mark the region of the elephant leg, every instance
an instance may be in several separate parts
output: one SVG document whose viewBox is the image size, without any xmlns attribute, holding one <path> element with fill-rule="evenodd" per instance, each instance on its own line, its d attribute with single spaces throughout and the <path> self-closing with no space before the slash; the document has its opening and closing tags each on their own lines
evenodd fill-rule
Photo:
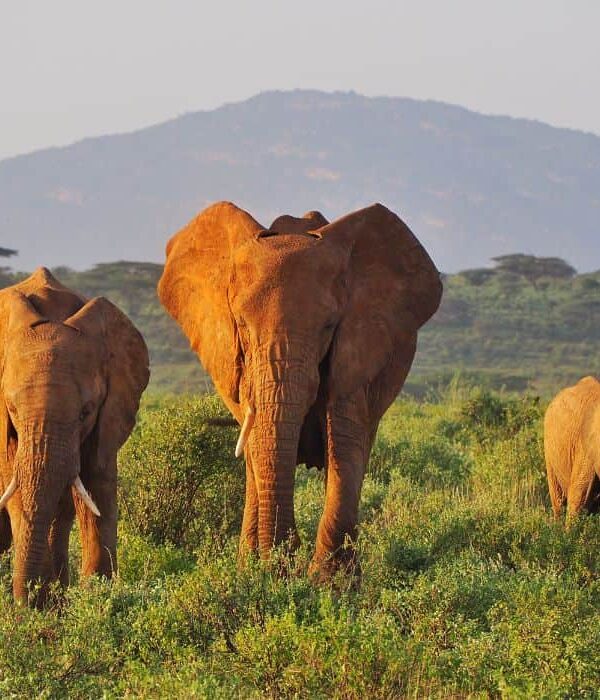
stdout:
<svg viewBox="0 0 600 700">
<path fill-rule="evenodd" d="M 561 512 L 565 499 L 565 495 L 557 479 L 553 468 L 547 463 L 546 465 L 548 486 L 554 518 L 557 520 L 560 518 Z"/>
<path fill-rule="evenodd" d="M 258 494 L 256 484 L 255 476 L 251 460 L 250 451 L 246 449 L 246 477 L 245 500 L 243 519 L 240 538 L 239 553 L 242 559 L 249 552 L 256 552 L 258 548 Z"/>
<path fill-rule="evenodd" d="M 69 571 L 68 560 L 69 538 L 75 515 L 73 500 L 69 489 L 60 501 L 58 514 L 51 526 L 48 539 L 51 556 L 53 564 L 54 577 L 59 580 L 62 586 L 68 586 L 69 582 Z"/>
<path fill-rule="evenodd" d="M 12 540 L 11 526 L 9 517 L 7 511 L 3 510 L 0 514 L 0 554 L 4 553 L 10 548 Z"/>
<path fill-rule="evenodd" d="M 597 514 L 600 509 L 600 479 L 595 474 L 587 503 L 587 508 L 589 513 L 593 514 Z"/>
<path fill-rule="evenodd" d="M 16 518 L 15 503 L 17 496 L 13 496 L 12 505 L 9 503 L 6 508 L 0 511 L 0 554 L 4 553 L 10 548 L 12 541 L 16 538 L 16 534 L 12 530 L 12 524 L 10 514 L 11 509 L 14 513 Z M 3 475 L 4 478 L 0 477 L 0 489 L 3 494 L 12 477 L 12 474 L 8 473 Z"/>
<path fill-rule="evenodd" d="M 587 508 L 594 479 L 593 480 L 593 472 L 591 478 L 573 478 L 569 486 L 567 497 L 567 523 L 570 523 L 574 518 L 582 509 Z"/>
<path fill-rule="evenodd" d="M 117 569 L 116 545 L 117 535 L 117 486 L 116 469 L 100 473 L 84 478 L 84 484 L 101 513 L 100 517 L 95 516 L 84 503 L 78 494 L 74 495 L 76 511 L 81 532 L 82 559 L 81 568 L 81 576 L 85 577 L 95 574 L 111 578 Z"/>
<path fill-rule="evenodd" d="M 338 402 L 327 411 L 327 427 L 328 454 L 327 465 L 325 506 L 318 529 L 315 553 L 308 573 L 318 581 L 326 581 L 339 569 L 361 576 L 354 545 L 357 538 L 358 509 L 367 458 L 370 432 L 366 420 L 366 407 L 364 396 L 358 396 L 351 400 Z"/>
</svg>

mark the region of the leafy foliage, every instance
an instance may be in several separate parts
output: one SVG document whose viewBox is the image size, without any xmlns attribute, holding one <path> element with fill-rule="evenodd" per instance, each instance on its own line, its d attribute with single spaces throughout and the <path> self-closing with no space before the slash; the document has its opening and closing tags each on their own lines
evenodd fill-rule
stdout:
<svg viewBox="0 0 600 700">
<path fill-rule="evenodd" d="M 240 568 L 235 554 L 241 501 L 227 500 L 236 517 L 224 517 L 223 497 L 234 479 L 241 487 L 240 469 L 231 460 L 231 430 L 201 423 L 222 413 L 214 397 L 157 401 L 143 408 L 140 426 L 120 456 L 122 501 L 119 540 L 120 574 L 115 581 L 72 586 L 58 608 L 40 612 L 14 608 L 9 596 L 9 557 L 1 560 L 0 691 L 4 697 L 91 698 L 160 697 L 187 698 L 224 697 L 318 698 L 461 697 L 595 697 L 600 680 L 596 649 L 600 640 L 599 517 L 580 518 L 568 532 L 552 519 L 547 499 L 540 433 L 542 407 L 531 397 L 508 397 L 456 384 L 445 395 L 423 403 L 408 398 L 395 403 L 382 422 L 363 491 L 359 545 L 363 569 L 362 590 L 317 588 L 305 575 L 323 500 L 322 475 L 300 468 L 297 473 L 296 514 L 304 544 L 291 564 L 288 578 L 274 577 L 271 567 L 252 560 Z M 186 507 L 194 512 L 189 533 L 181 530 L 181 519 Z M 193 497 L 185 499 L 185 488 L 195 489 Z M 172 460 L 173 478 L 165 471 Z"/>
<path fill-rule="evenodd" d="M 425 393 L 432 383 L 447 384 L 459 369 L 463 379 L 473 384 L 519 392 L 527 390 L 548 395 L 587 374 L 600 373 L 600 358 L 597 352 L 597 345 L 600 338 L 600 272 L 584 275 L 550 274 L 543 259 L 534 259 L 547 274 L 532 277 L 532 273 L 511 264 L 484 271 L 477 270 L 444 277 L 444 297 L 439 311 L 420 333 L 418 354 L 408 384 L 414 393 Z M 564 270 L 566 264 L 560 261 L 555 264 Z"/>
<path fill-rule="evenodd" d="M 192 550 L 199 544 L 206 530 L 224 536 L 232 533 L 239 525 L 244 493 L 244 471 L 232 453 L 236 435 L 235 428 L 213 424 L 229 415 L 217 397 L 212 396 L 200 400 L 189 399 L 176 402 L 168 401 L 162 407 L 147 410 L 135 431 L 120 454 L 121 503 L 124 520 L 133 530 L 158 544 L 169 543 Z"/>
<path fill-rule="evenodd" d="M 513 274 L 524 277 L 531 282 L 535 284 L 536 281 L 544 277 L 561 279 L 566 278 L 571 278 L 576 274 L 576 270 L 562 259 L 554 257 L 537 257 L 532 255 L 516 254 L 493 257 L 492 260 L 497 263 L 497 268 L 499 272 Z"/>
</svg>

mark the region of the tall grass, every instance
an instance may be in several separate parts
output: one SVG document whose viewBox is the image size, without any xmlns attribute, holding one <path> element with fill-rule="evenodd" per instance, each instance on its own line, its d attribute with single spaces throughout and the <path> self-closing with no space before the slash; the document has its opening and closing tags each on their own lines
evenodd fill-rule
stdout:
<svg viewBox="0 0 600 700">
<path fill-rule="evenodd" d="M 335 589 L 315 588 L 305 576 L 323 500 L 323 478 L 318 472 L 297 469 L 296 514 L 304 544 L 290 565 L 291 575 L 282 579 L 258 561 L 238 567 L 235 550 L 243 484 L 242 467 L 232 456 L 233 434 L 208 422 L 223 410 L 213 397 L 145 408 L 135 434 L 121 453 L 120 573 L 114 582 L 93 581 L 72 587 L 54 609 L 39 612 L 14 608 L 9 595 L 9 560 L 0 562 L 4 588 L 0 601 L 0 693 L 2 697 L 89 698 L 154 697 L 208 698 L 585 697 L 596 697 L 600 686 L 600 580 L 600 518 L 581 518 L 568 532 L 549 515 L 541 446 L 541 408 L 533 399 L 516 399 L 455 387 L 449 393 L 426 402 L 400 400 L 383 420 L 363 492 L 359 546 L 364 577 L 359 591 L 341 581 Z"/>
</svg>

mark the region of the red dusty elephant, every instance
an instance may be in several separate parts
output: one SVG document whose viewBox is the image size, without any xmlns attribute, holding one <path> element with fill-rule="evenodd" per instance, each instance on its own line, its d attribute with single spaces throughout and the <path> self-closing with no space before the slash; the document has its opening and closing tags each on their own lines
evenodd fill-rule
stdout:
<svg viewBox="0 0 600 700">
<path fill-rule="evenodd" d="M 589 512 L 596 512 L 600 504 L 600 383 L 595 377 L 589 376 L 582 379 L 574 386 L 562 390 L 549 405 L 544 418 L 544 445 L 548 483 L 552 506 L 555 517 L 559 518 L 565 499 L 567 504 L 567 521 L 583 509 Z"/>
<path fill-rule="evenodd" d="M 354 568 L 359 499 L 365 468 L 379 421 L 404 384 L 415 353 L 418 329 L 436 312 L 443 289 L 437 269 L 409 228 L 389 209 L 378 203 L 329 223 L 318 211 L 300 218 L 281 216 L 267 230 L 233 203 L 221 202 L 207 208 L 168 242 L 166 266 L 157 290 L 164 306 L 180 324 L 231 412 L 242 426 L 237 454 L 246 453 L 246 496 L 241 538 L 241 550 L 258 550 L 265 559 L 273 546 L 285 540 L 293 547 L 297 542 L 293 500 L 296 464 L 301 463 L 326 469 L 326 497 L 310 571 L 319 579 L 327 579 L 338 568 Z"/>
<path fill-rule="evenodd" d="M 47 269 L 41 268 L 23 282 L 0 291 L 0 481 L 4 494 L 0 501 L 0 551 L 7 549 L 14 540 L 13 590 L 16 600 L 27 599 L 29 585 L 41 581 L 42 585 L 30 601 L 38 606 L 44 603 L 48 583 L 58 578 L 65 585 L 68 581 L 68 541 L 76 512 L 80 526 L 82 546 L 82 576 L 94 573 L 110 576 L 116 567 L 117 480 L 116 453 L 132 430 L 140 398 L 149 378 L 147 348 L 141 336 L 127 317 L 103 297 L 88 301 L 60 284 Z"/>
</svg>

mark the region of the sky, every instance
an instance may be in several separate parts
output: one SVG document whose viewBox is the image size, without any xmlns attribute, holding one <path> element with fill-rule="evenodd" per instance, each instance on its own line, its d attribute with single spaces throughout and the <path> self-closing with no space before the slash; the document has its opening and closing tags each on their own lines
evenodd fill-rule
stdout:
<svg viewBox="0 0 600 700">
<path fill-rule="evenodd" d="M 352 90 L 369 96 L 386 95 L 441 100 L 483 112 L 538 119 L 556 125 L 600 133 L 600 96 L 598 70 L 600 63 L 600 2 L 596 0 L 395 0 L 302 0 L 202 1 L 174 0 L 51 0 L 0 0 L 0 159 L 49 146 L 64 145 L 89 136 L 133 130 L 192 111 L 209 109 L 271 89 L 313 88 L 327 90 Z"/>
</svg>

